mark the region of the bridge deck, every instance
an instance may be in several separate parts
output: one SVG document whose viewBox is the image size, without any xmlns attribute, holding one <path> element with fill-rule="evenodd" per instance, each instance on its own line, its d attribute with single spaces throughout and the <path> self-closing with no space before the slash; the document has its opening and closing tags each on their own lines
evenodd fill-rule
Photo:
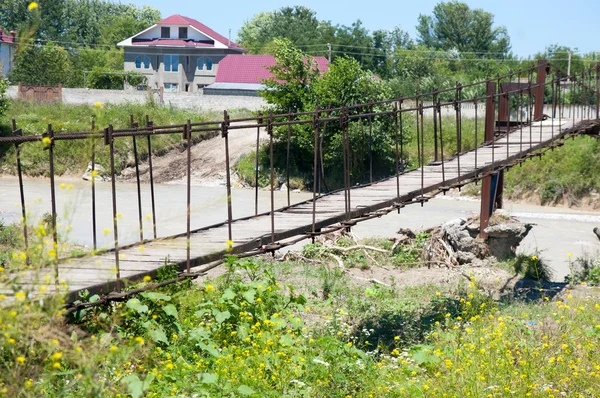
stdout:
<svg viewBox="0 0 600 398">
<path fill-rule="evenodd" d="M 494 166 L 508 165 L 532 152 L 548 146 L 555 140 L 574 130 L 576 121 L 563 119 L 560 124 L 557 120 L 548 120 L 518 129 L 497 140 L 494 145 L 488 144 L 444 162 L 444 182 L 441 165 L 427 165 L 423 170 L 423 189 L 421 184 L 422 172 L 421 168 L 404 173 L 399 178 L 400 198 L 397 197 L 397 189 L 395 176 L 368 186 L 356 187 L 351 190 L 352 217 L 360 217 L 398 202 L 409 202 L 425 194 L 438 192 L 442 188 L 470 181 Z M 120 277 L 138 280 L 146 275 L 151 275 L 164 264 L 166 258 L 184 268 L 186 261 L 186 235 L 154 241 L 120 249 Z M 59 263 L 59 279 L 68 283 L 71 294 L 86 288 L 99 293 L 112 291 L 115 281 L 115 261 L 113 252 L 107 252 L 101 255 L 63 260 Z M 191 236 L 191 258 L 193 267 L 208 263 L 222 258 L 228 236 L 228 227 L 226 223 L 194 231 Z M 233 233 L 234 251 L 239 253 L 256 249 L 271 242 L 271 217 L 268 213 L 258 216 L 234 221 L 232 225 Z M 275 240 L 281 240 L 312 231 L 312 200 L 275 212 Z M 316 228 L 322 228 L 346 220 L 344 190 L 317 198 L 316 206 Z M 54 271 L 49 269 L 39 273 L 29 272 L 21 276 L 20 281 L 25 289 L 42 284 L 46 285 L 50 291 L 54 288 Z"/>
</svg>

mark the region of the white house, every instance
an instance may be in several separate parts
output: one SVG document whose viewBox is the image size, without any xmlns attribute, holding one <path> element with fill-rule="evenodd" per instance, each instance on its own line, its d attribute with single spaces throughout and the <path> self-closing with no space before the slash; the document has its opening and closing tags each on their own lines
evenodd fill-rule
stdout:
<svg viewBox="0 0 600 398">
<path fill-rule="evenodd" d="M 5 33 L 1 27 L 0 30 L 0 64 L 1 70 L 0 77 L 6 77 L 11 70 L 13 66 L 13 62 L 16 46 L 16 36 L 14 31 L 12 31 L 8 34 Z"/>
<path fill-rule="evenodd" d="M 241 54 L 247 52 L 243 48 L 196 20 L 179 15 L 172 15 L 129 38 L 119 43 L 118 46 L 124 47 L 124 71 L 135 71 L 144 74 L 148 80 L 148 86 L 156 89 L 162 87 L 167 91 L 195 92 L 214 82 L 220 61 L 229 54 Z"/>
</svg>

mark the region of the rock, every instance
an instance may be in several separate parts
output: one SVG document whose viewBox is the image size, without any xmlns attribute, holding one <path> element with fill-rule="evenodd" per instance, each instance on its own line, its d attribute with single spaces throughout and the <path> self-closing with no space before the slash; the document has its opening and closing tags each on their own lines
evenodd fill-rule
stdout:
<svg viewBox="0 0 600 398">
<path fill-rule="evenodd" d="M 487 243 L 491 254 L 499 260 L 503 260 L 514 256 L 517 247 L 526 236 L 533 226 L 531 224 L 515 223 L 504 223 L 490 226 L 484 230 L 488 235 Z"/>
<path fill-rule="evenodd" d="M 416 236 L 414 232 L 410 229 L 406 228 L 400 228 L 396 233 L 400 235 L 402 235 L 406 236 L 410 239 L 412 239 L 416 238 Z"/>
<path fill-rule="evenodd" d="M 287 191 L 288 189 L 287 185 L 284 183 L 283 183 L 280 188 L 281 191 Z"/>
<path fill-rule="evenodd" d="M 299 190 L 301 189 L 295 189 L 291 192 L 298 193 L 302 192 Z"/>
<path fill-rule="evenodd" d="M 111 179 L 108 176 L 104 167 L 96 163 L 94 166 L 94 168 L 97 173 L 95 177 L 95 181 L 108 181 Z M 82 177 L 83 180 L 87 181 L 91 181 L 92 179 L 92 162 L 89 162 L 85 172 Z"/>
<path fill-rule="evenodd" d="M 479 224 L 474 220 L 470 220 L 459 218 L 448 222 L 442 225 L 441 230 L 442 237 L 451 247 L 456 254 L 457 261 L 461 264 L 471 264 L 475 266 L 479 266 L 486 262 L 490 256 L 498 260 L 503 260 L 514 256 L 516 248 L 519 244 L 527 235 L 533 225 L 514 222 L 510 222 L 498 224 L 489 227 L 484 231 L 488 234 L 488 238 L 485 242 L 478 238 L 479 232 Z M 502 217 L 507 217 L 507 221 L 511 220 L 508 216 L 500 215 Z"/>
</svg>

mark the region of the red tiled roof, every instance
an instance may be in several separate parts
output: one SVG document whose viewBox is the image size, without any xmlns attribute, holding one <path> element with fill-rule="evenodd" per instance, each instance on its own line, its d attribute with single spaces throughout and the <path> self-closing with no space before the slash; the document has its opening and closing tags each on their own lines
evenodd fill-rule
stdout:
<svg viewBox="0 0 600 398">
<path fill-rule="evenodd" d="M 191 18 L 176 14 L 168 17 L 162 20 L 157 23 L 159 25 L 190 25 L 214 39 L 226 45 L 229 41 L 229 39 L 221 35 L 207 26 L 196 20 Z M 228 48 L 242 49 L 239 45 L 231 41 Z"/>
<path fill-rule="evenodd" d="M 214 44 L 197 42 L 180 39 L 152 39 L 154 40 L 140 41 L 136 41 L 132 42 L 132 45 L 142 45 L 155 46 L 159 45 L 166 46 L 171 46 L 194 47 L 214 47 Z"/>
<path fill-rule="evenodd" d="M 229 54 L 219 62 L 215 82 L 220 83 L 262 83 L 264 79 L 267 79 L 273 76 L 267 68 L 276 64 L 274 56 L 268 55 L 245 55 Z M 324 57 L 314 57 L 313 59 L 317 62 L 319 70 L 323 73 L 328 71 L 328 60 Z"/>
<path fill-rule="evenodd" d="M 0 30 L 0 42 L 15 43 L 15 36 L 11 33 L 15 33 L 13 32 L 6 32 L 1 29 Z"/>
</svg>

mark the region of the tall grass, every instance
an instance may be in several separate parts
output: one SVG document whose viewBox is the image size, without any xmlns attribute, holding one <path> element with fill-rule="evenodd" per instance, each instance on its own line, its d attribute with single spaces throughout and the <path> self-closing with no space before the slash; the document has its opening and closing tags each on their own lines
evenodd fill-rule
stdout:
<svg viewBox="0 0 600 398">
<path fill-rule="evenodd" d="M 194 111 L 134 103 L 115 105 L 110 104 L 97 106 L 57 104 L 41 104 L 15 100 L 11 102 L 11 106 L 4 119 L 0 121 L 0 135 L 7 136 L 11 135 L 11 117 L 16 120 L 18 128 L 22 129 L 25 136 L 45 133 L 51 123 L 53 132 L 60 133 L 90 131 L 93 119 L 97 129 L 102 130 L 110 124 L 116 129 L 129 127 L 130 115 L 141 125 L 145 125 L 146 115 L 157 125 L 183 124 L 188 120 L 196 121 L 217 120 L 222 116 L 216 113 L 198 113 Z M 55 170 L 58 175 L 83 172 L 91 159 L 93 140 L 76 140 L 74 141 L 60 141 L 55 143 Z M 31 176 L 44 176 L 48 174 L 48 155 L 41 143 L 30 143 L 21 145 L 21 154 L 24 173 Z M 132 138 L 116 138 L 115 143 L 117 172 L 133 163 Z M 162 154 L 183 142 L 180 134 L 152 136 L 152 149 L 155 154 Z M 16 173 L 14 145 L 4 145 L 0 146 L 1 170 L 8 173 Z M 103 141 L 96 139 L 95 143 L 96 147 L 96 162 L 105 167 L 108 167 L 108 148 L 103 145 Z M 141 159 L 147 158 L 147 144 L 138 137 L 138 149 Z"/>
</svg>

